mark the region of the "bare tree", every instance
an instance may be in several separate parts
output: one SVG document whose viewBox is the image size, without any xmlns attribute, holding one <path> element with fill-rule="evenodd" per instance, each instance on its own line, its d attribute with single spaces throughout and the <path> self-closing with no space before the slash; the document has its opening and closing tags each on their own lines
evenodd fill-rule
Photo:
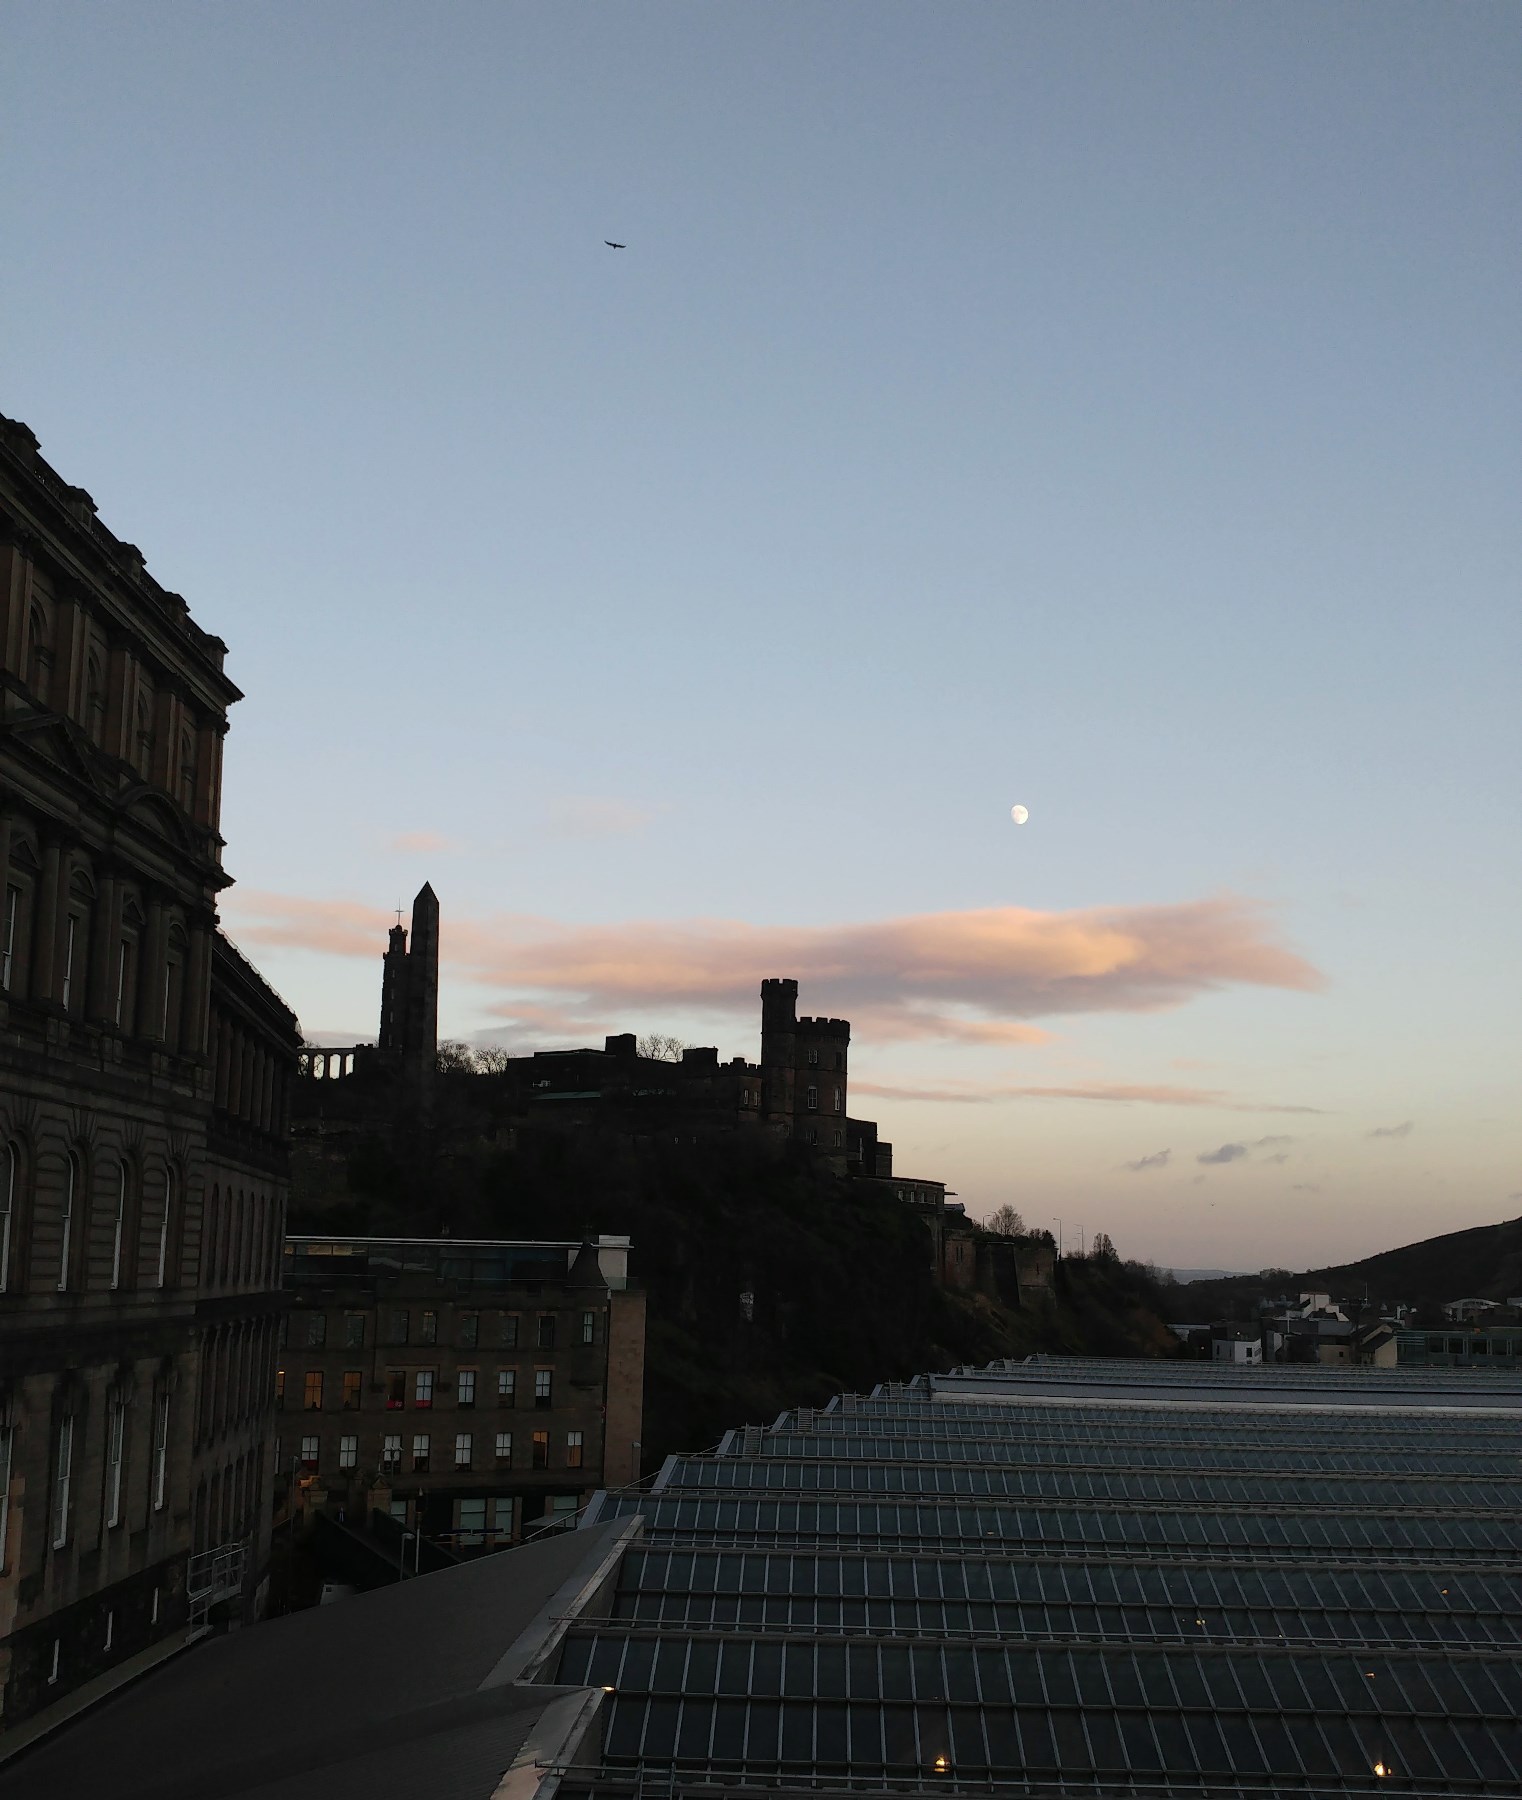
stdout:
<svg viewBox="0 0 1522 1800">
<path fill-rule="evenodd" d="M 510 1053 L 506 1047 L 499 1045 L 477 1046 L 473 1054 L 474 1066 L 478 1073 L 493 1074 L 501 1074 L 506 1072 L 510 1059 Z"/>
<path fill-rule="evenodd" d="M 436 1055 L 436 1067 L 439 1074 L 469 1073 L 473 1071 L 474 1063 L 473 1053 L 468 1045 L 461 1041 L 448 1040 L 438 1043 Z"/>
<path fill-rule="evenodd" d="M 1109 1261 L 1118 1261 L 1118 1254 L 1112 1240 L 1106 1232 L 1100 1232 L 1095 1235 L 1092 1245 L 1091 1254 L 1097 1259 Z"/>
<path fill-rule="evenodd" d="M 985 1229 L 997 1235 L 1013 1237 L 1026 1235 L 1026 1227 L 1022 1215 L 1012 1204 L 1005 1204 L 1000 1206 L 987 1216 L 984 1222 Z"/>
<path fill-rule="evenodd" d="M 681 1040 L 668 1034 L 651 1034 L 637 1038 L 637 1053 L 643 1057 L 674 1062 L 679 1062 L 687 1045 Z"/>
</svg>

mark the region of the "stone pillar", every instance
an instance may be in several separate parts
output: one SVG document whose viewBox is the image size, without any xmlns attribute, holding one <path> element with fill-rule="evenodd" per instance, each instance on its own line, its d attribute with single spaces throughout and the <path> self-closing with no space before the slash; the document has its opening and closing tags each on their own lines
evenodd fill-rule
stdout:
<svg viewBox="0 0 1522 1800">
<path fill-rule="evenodd" d="M 91 944 L 88 948 L 89 972 L 85 1012 L 87 1019 L 99 1024 L 114 1024 L 120 931 L 120 883 L 115 873 L 106 873 L 99 880 Z"/>
<path fill-rule="evenodd" d="M 192 925 L 190 929 L 184 977 L 182 1053 L 199 1059 L 207 1054 L 211 955 L 211 931 L 204 925 Z"/>
</svg>

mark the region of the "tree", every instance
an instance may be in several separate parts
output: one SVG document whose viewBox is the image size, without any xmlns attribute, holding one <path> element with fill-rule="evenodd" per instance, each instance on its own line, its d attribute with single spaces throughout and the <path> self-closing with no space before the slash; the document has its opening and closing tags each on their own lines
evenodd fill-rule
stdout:
<svg viewBox="0 0 1522 1800">
<path fill-rule="evenodd" d="M 473 1059 L 476 1072 L 487 1074 L 501 1074 L 506 1072 L 510 1058 L 510 1054 L 506 1047 L 499 1045 L 486 1045 L 477 1047 L 474 1052 Z"/>
<path fill-rule="evenodd" d="M 1112 1240 L 1106 1232 L 1098 1232 L 1093 1239 L 1091 1254 L 1098 1259 L 1108 1261 L 1119 1261 L 1118 1254 Z"/>
<path fill-rule="evenodd" d="M 1012 1204 L 1003 1204 L 988 1215 L 984 1223 L 986 1230 L 1000 1236 L 1013 1237 L 1026 1235 L 1026 1227 L 1022 1215 Z"/>
<path fill-rule="evenodd" d="M 437 1047 L 436 1067 L 439 1074 L 446 1075 L 469 1073 L 474 1069 L 474 1058 L 469 1046 L 460 1041 L 448 1040 L 439 1043 Z"/>
<path fill-rule="evenodd" d="M 643 1057 L 674 1062 L 679 1062 L 686 1046 L 682 1040 L 667 1034 L 651 1034 L 638 1038 L 636 1047 L 639 1055 Z"/>
</svg>

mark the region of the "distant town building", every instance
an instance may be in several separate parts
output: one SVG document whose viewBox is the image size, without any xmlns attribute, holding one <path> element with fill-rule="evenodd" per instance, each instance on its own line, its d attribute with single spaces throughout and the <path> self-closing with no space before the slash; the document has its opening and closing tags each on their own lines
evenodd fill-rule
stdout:
<svg viewBox="0 0 1522 1800">
<path fill-rule="evenodd" d="M 1211 1357 L 1213 1361 L 1244 1365 L 1262 1364 L 1264 1353 L 1263 1337 L 1260 1328 L 1224 1322 L 1211 1327 Z"/>
<path fill-rule="evenodd" d="M 27 426 L 0 418 L 0 1705 L 7 1735 L 42 1729 L 60 1705 L 110 1686 L 205 1629 L 216 1611 L 256 1612 L 268 1561 L 268 1428 L 278 1301 L 275 1291 L 287 1193 L 286 1111 L 299 1040 L 294 1016 L 220 933 L 222 753 L 229 708 L 241 695 L 222 669 L 226 647 L 146 572 L 142 554 L 101 525 L 89 495 L 48 466 Z"/>
<path fill-rule="evenodd" d="M 276 1386 L 276 1465 L 311 1508 L 362 1527 L 377 1513 L 461 1550 L 512 1544 L 540 1521 L 571 1517 L 598 1487 L 621 1488 L 640 1475 L 646 1296 L 628 1285 L 628 1239 L 603 1237 L 595 1244 L 448 1239 L 323 1238 L 298 1234 L 284 1244 L 285 1283 L 290 1300 Z"/>
</svg>

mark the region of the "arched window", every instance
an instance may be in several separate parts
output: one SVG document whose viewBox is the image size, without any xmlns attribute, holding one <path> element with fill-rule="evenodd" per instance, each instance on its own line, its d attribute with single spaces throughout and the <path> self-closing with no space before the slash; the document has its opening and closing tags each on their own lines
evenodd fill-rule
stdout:
<svg viewBox="0 0 1522 1800">
<path fill-rule="evenodd" d="M 67 1153 L 60 1229 L 59 1268 L 56 1288 L 61 1292 L 67 1291 L 71 1284 L 72 1264 L 79 1223 L 76 1215 L 84 1195 L 84 1168 L 82 1159 L 77 1151 L 71 1150 Z"/>
<path fill-rule="evenodd" d="M 3 898 L 3 910 L 0 914 L 0 988 L 24 997 L 29 987 L 27 976 L 34 900 L 41 868 L 24 838 L 12 836 L 9 876 Z"/>
<path fill-rule="evenodd" d="M 13 1233 L 17 1217 L 20 1195 L 20 1149 L 14 1142 L 7 1142 L 0 1150 L 0 1293 L 10 1288 Z"/>
<path fill-rule="evenodd" d="M 77 872 L 71 877 L 59 956 L 59 998 L 65 1012 L 80 1014 L 83 1010 L 89 969 L 90 929 L 95 900 L 94 888 L 84 872 Z"/>
<path fill-rule="evenodd" d="M 156 1268 L 156 1286 L 163 1288 L 169 1285 L 171 1232 L 177 1227 L 178 1209 L 177 1195 L 178 1179 L 176 1171 L 168 1166 L 165 1172 L 164 1195 L 159 1227 Z"/>
</svg>

